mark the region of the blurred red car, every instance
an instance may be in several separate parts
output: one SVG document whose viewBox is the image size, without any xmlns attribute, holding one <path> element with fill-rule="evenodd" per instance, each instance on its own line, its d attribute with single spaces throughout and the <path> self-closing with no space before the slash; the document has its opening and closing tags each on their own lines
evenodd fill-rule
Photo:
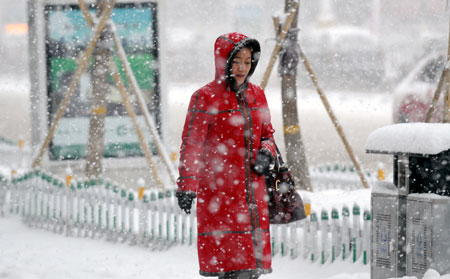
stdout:
<svg viewBox="0 0 450 279">
<path fill-rule="evenodd" d="M 404 79 L 399 84 L 394 91 L 393 100 L 393 120 L 395 123 L 414 122 L 424 122 L 429 107 L 446 61 L 446 55 L 442 52 L 435 52 L 430 53 L 423 57 Z M 443 100 L 444 93 L 441 91 L 441 95 L 432 117 L 431 122 L 441 122 L 442 118 Z"/>
</svg>

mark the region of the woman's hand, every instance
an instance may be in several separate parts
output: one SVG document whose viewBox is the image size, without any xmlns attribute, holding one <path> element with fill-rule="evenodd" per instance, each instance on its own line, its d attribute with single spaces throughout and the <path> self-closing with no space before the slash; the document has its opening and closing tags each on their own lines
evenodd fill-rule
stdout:
<svg viewBox="0 0 450 279">
<path fill-rule="evenodd" d="M 275 160 L 272 154 L 268 149 L 264 148 L 263 148 L 258 151 L 255 162 L 253 166 L 253 170 L 260 176 L 266 173 L 270 170 L 270 165 L 274 164 L 274 160 Z"/>
<path fill-rule="evenodd" d="M 179 191 L 175 193 L 178 200 L 178 204 L 181 210 L 185 211 L 188 214 L 190 214 L 193 200 L 196 198 L 196 193 L 188 191 L 189 192 L 185 192 Z"/>
</svg>

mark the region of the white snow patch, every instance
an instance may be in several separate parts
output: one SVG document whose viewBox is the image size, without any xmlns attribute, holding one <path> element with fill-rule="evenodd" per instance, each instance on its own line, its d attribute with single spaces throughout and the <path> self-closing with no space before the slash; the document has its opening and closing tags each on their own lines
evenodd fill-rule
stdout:
<svg viewBox="0 0 450 279">
<path fill-rule="evenodd" d="M 30 86 L 29 80 L 27 79 L 17 79 L 16 77 L 8 76 L 0 76 L 0 96 L 10 96 L 19 94 L 24 95 L 24 96 L 29 94 Z"/>
<path fill-rule="evenodd" d="M 398 193 L 398 188 L 393 184 L 389 182 L 384 181 L 381 181 L 374 183 L 372 187 L 372 193 L 383 194 L 394 194 L 394 195 Z"/>
<path fill-rule="evenodd" d="M 430 269 L 424 274 L 423 279 L 431 279 L 440 278 L 440 275 L 436 270 Z"/>
<path fill-rule="evenodd" d="M 369 135 L 366 146 L 366 150 L 370 152 L 393 153 L 402 153 L 425 154 L 433 155 L 450 149 L 450 124 L 446 123 L 401 123 L 382 127 L 377 129 Z"/>
<path fill-rule="evenodd" d="M 101 279 L 119 278 L 148 279 L 171 278 L 196 279 L 205 277 L 200 277 L 198 271 L 197 246 L 173 246 L 169 250 L 157 251 L 140 247 L 117 243 L 115 244 L 100 240 L 85 238 L 66 237 L 43 230 L 37 230 L 29 228 L 23 224 L 18 216 L 0 217 L 0 277 L 6 279 L 36 279 L 40 278 L 55 279 Z M 370 279 L 370 265 L 364 265 L 360 262 L 343 261 L 323 264 L 317 263 L 311 263 L 301 257 L 294 259 L 277 255 L 272 260 L 273 273 L 261 277 L 261 279 L 274 279 L 278 278 L 289 279 Z M 336 207 L 336 201 L 343 202 L 348 201 L 352 196 L 362 207 L 370 202 L 370 190 L 363 190 L 350 193 L 345 191 L 330 191 L 309 193 L 305 198 L 311 198 L 313 208 L 319 208 L 325 204 Z M 450 279 L 449 275 L 439 276 L 436 271 L 428 271 L 422 279 Z M 415 277 L 404 277 L 401 279 L 418 279 Z"/>
<path fill-rule="evenodd" d="M 427 193 L 412 193 L 414 194 L 409 194 L 408 197 L 411 198 L 427 199 L 434 200 L 450 200 L 450 197 L 438 195 L 439 194 Z"/>
</svg>

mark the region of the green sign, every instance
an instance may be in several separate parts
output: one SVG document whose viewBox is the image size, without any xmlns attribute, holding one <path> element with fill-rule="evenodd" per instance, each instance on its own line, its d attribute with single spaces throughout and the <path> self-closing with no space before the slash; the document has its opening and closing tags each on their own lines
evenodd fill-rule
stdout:
<svg viewBox="0 0 450 279">
<path fill-rule="evenodd" d="M 53 138 L 53 156 L 56 158 L 84 158 L 87 150 L 86 140 L 88 137 L 89 118 L 84 117 L 74 118 L 67 118 L 62 118 Z M 141 150 L 136 138 L 133 126 L 130 118 L 119 116 L 113 116 L 105 118 L 105 144 L 104 157 L 119 157 L 142 156 Z M 138 119 L 139 127 L 145 127 L 144 119 L 141 115 Z M 150 135 L 147 129 L 143 129 L 144 137 L 149 139 Z M 153 152 L 157 152 L 149 141 L 150 146 L 153 147 Z"/>
<path fill-rule="evenodd" d="M 160 109 L 158 55 L 158 44 L 156 20 L 156 4 L 152 2 L 135 4 L 117 4 L 111 14 L 111 18 L 115 25 L 117 34 L 121 41 L 133 72 L 142 91 L 149 110 L 153 114 L 156 123 L 160 125 Z M 46 38 L 48 93 L 48 114 L 51 121 L 58 109 L 67 90 L 77 66 L 76 60 L 86 48 L 93 34 L 77 6 L 71 5 L 49 5 L 44 8 L 47 26 Z M 85 158 L 87 148 L 92 89 L 91 82 L 92 62 L 90 66 L 82 75 L 70 103 L 57 127 L 53 140 L 50 146 L 50 158 L 54 160 L 76 159 Z M 124 107 L 120 93 L 109 76 L 110 89 L 106 98 L 107 102 L 107 114 L 105 122 L 105 157 L 119 157 L 142 156 L 138 140 Z M 121 67 L 118 68 L 125 84 L 128 90 L 128 82 Z M 120 66 L 118 58 L 113 50 L 113 60 Z M 141 127 L 145 127 L 141 118 Z M 136 110 L 137 115 L 141 112 Z M 150 138 L 147 133 L 146 138 Z"/>
</svg>

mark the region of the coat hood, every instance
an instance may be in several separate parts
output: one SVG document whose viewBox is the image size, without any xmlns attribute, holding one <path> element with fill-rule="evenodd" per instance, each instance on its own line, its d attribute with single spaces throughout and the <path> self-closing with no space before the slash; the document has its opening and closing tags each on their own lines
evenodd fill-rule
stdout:
<svg viewBox="0 0 450 279">
<path fill-rule="evenodd" d="M 252 61 L 251 68 L 249 72 L 248 77 L 250 77 L 253 73 L 259 60 L 260 54 L 260 46 L 259 42 L 255 39 L 247 37 L 246 35 L 234 32 L 226 34 L 220 36 L 216 39 L 214 47 L 215 65 L 215 81 L 221 82 L 229 79 L 231 72 L 231 62 L 234 57 L 242 48 L 246 47 L 250 49 L 252 54 Z"/>
</svg>

